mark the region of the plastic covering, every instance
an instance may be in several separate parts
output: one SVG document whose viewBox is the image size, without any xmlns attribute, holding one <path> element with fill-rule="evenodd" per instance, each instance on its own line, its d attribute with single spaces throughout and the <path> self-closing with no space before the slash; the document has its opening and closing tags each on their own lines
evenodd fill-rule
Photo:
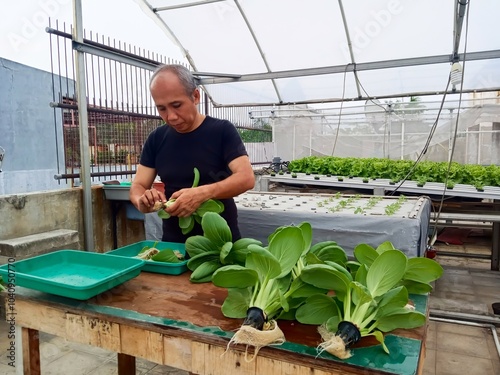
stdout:
<svg viewBox="0 0 500 375">
<path fill-rule="evenodd" d="M 394 0 L 351 0 L 347 1 L 315 0 L 224 0 L 220 1 L 136 0 L 142 5 L 145 12 L 151 15 L 182 50 L 194 70 L 200 73 L 201 80 L 214 103 L 222 105 L 262 105 L 267 104 L 328 102 L 371 97 L 408 96 L 442 92 L 446 89 L 453 57 L 457 58 L 463 66 L 463 90 L 500 89 L 500 52 L 500 38 L 495 36 L 500 10 L 500 2 L 496 0 L 475 1 L 441 0 L 400 1 Z"/>
<path fill-rule="evenodd" d="M 489 104 L 483 99 L 477 105 L 472 101 L 462 101 L 459 112 L 457 102 L 446 102 L 443 110 L 439 113 L 440 102 L 393 103 L 390 111 L 387 103 L 380 107 L 372 105 L 361 105 L 344 109 L 341 114 L 338 109 L 329 112 L 324 109 L 320 112 L 305 108 L 275 109 L 273 115 L 263 110 L 260 114 L 264 119 L 267 115 L 273 125 L 275 145 L 282 160 L 293 160 L 308 156 L 369 157 L 416 160 L 422 152 L 424 160 L 443 161 L 451 159 L 460 163 L 489 165 L 500 163 L 500 151 L 498 147 L 500 128 L 500 106 L 495 98 L 496 104 Z"/>
</svg>

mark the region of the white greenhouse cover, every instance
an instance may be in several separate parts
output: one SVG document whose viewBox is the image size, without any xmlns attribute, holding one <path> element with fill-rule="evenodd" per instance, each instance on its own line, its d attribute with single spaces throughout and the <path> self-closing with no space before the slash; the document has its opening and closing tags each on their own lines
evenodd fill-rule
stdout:
<svg viewBox="0 0 500 375">
<path fill-rule="evenodd" d="M 454 57 L 459 61 L 463 70 L 463 84 L 456 82 L 456 89 L 464 92 L 479 91 L 495 91 L 500 89 L 500 38 L 497 34 L 500 11 L 500 1 L 496 0 L 290 0 L 215 0 L 197 1 L 175 0 L 136 0 L 180 48 L 194 71 L 199 73 L 201 81 L 214 103 L 221 105 L 253 105 L 332 102 L 373 98 L 432 95 L 446 91 Z M 448 93 L 453 89 L 450 82 Z"/>
</svg>

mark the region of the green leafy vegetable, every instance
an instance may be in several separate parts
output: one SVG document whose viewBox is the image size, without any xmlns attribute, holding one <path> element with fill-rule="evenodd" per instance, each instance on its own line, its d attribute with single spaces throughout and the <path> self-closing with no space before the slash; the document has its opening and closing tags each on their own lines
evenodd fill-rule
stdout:
<svg viewBox="0 0 500 375">
<path fill-rule="evenodd" d="M 177 250 L 167 249 L 160 250 L 156 248 L 158 241 L 157 241 L 151 246 L 144 246 L 140 251 L 136 257 L 144 260 L 148 260 L 160 262 L 178 263 L 184 260 L 184 256 L 181 252 Z"/>
<path fill-rule="evenodd" d="M 321 157 L 317 156 L 310 156 L 288 162 L 288 168 L 296 177 L 296 173 L 308 173 L 312 172 L 325 175 L 352 176 L 368 178 L 381 178 L 388 179 L 395 183 L 403 178 L 416 181 L 421 186 L 428 182 L 435 182 L 446 183 L 449 179 L 455 183 L 484 187 L 485 186 L 500 186 L 500 167 L 496 165 L 485 166 L 474 164 L 464 164 L 443 162 L 421 161 L 415 165 L 412 160 L 394 160 L 379 158 L 334 157 L 330 156 Z"/>
<path fill-rule="evenodd" d="M 285 339 L 284 335 L 277 325 L 276 319 L 294 319 L 297 308 L 311 295 L 325 294 L 327 290 L 303 282 L 299 276 L 308 262 L 317 263 L 327 262 L 327 259 L 339 259 L 343 261 L 347 259 L 345 252 L 332 241 L 326 243 L 313 246 L 316 254 L 310 253 L 312 240 L 312 229 L 310 223 L 304 222 L 296 226 L 286 226 L 277 228 L 268 238 L 268 246 L 264 247 L 260 244 L 253 243 L 249 238 L 234 244 L 233 248 L 238 255 L 240 260 L 245 259 L 244 264 L 230 265 L 223 266 L 213 273 L 212 282 L 216 285 L 228 289 L 228 294 L 222 306 L 222 311 L 225 316 L 233 318 L 245 318 L 242 325 L 231 339 L 230 343 L 239 343 L 255 347 L 254 356 L 262 346 L 282 343 Z M 240 247 L 247 247 L 243 252 L 239 253 Z M 325 250 L 328 246 L 332 250 L 331 254 Z"/>
<path fill-rule="evenodd" d="M 408 307 L 408 293 L 428 293 L 431 289 L 430 283 L 442 276 L 443 269 L 437 262 L 427 258 L 416 258 L 408 259 L 404 253 L 398 250 L 389 242 L 385 242 L 375 249 L 366 244 L 360 244 L 354 250 L 355 261 L 346 262 L 346 266 L 350 269 L 350 273 L 339 265 L 329 261 L 324 264 L 311 264 L 305 267 L 299 277 L 305 282 L 319 288 L 335 291 L 335 295 L 312 295 L 297 310 L 296 319 L 305 324 L 322 325 L 322 336 L 324 341 L 319 347 L 340 358 L 347 358 L 351 355 L 347 348 L 362 337 L 372 335 L 381 343 L 384 350 L 389 353 L 385 345 L 383 333 L 398 328 L 408 329 L 418 327 L 424 324 L 426 319 L 425 315 Z M 355 326 L 354 337 L 346 337 L 342 330 L 346 324 Z"/>
<path fill-rule="evenodd" d="M 309 223 L 304 222 L 297 226 L 287 226 L 278 228 L 268 237 L 269 243 L 267 248 L 257 244 L 249 243 L 246 251 L 248 252 L 244 265 L 228 265 L 220 268 L 214 273 L 212 281 L 215 285 L 229 289 L 228 296 L 223 305 L 223 312 L 225 316 L 234 318 L 241 317 L 243 306 L 246 312 L 255 307 L 262 311 L 264 321 L 259 322 L 259 330 L 264 322 L 280 317 L 291 309 L 295 309 L 312 293 L 326 292 L 325 290 L 305 283 L 298 277 L 304 267 L 310 248 L 312 237 L 312 229 Z M 334 244 L 333 242 L 313 247 L 317 250 Z M 250 292 L 230 292 L 236 289 L 248 289 Z M 321 261 L 316 256 L 315 261 Z"/>
<path fill-rule="evenodd" d="M 184 260 L 184 256 L 178 251 L 177 251 L 170 249 L 166 249 L 160 251 L 156 254 L 152 256 L 151 260 L 159 262 L 175 263 L 179 263 L 183 261 Z"/>
<path fill-rule="evenodd" d="M 193 272 L 190 277 L 191 282 L 207 282 L 211 281 L 212 274 L 219 268 L 225 265 L 237 264 L 243 265 L 249 252 L 248 247 L 251 245 L 263 245 L 260 241 L 248 238 L 242 238 L 233 243 L 231 231 L 225 219 L 216 213 L 207 211 L 201 219 L 201 224 L 203 231 L 203 235 L 189 236 L 185 243 L 186 252 L 189 254 L 190 258 L 187 263 L 187 267 Z"/>
<path fill-rule="evenodd" d="M 218 214 L 222 213 L 224 210 L 224 205 L 219 200 L 213 199 L 209 199 L 201 204 L 195 212 L 191 215 L 187 217 L 179 217 L 179 227 L 181 228 L 181 232 L 185 235 L 189 234 L 193 229 L 196 222 L 200 223 L 203 216 L 208 212 L 214 212 Z M 175 203 L 175 199 L 171 199 L 157 207 L 155 204 L 155 208 L 158 212 L 158 216 L 162 219 L 170 219 L 170 214 L 164 210 L 174 203 Z M 195 166 L 194 171 L 194 177 L 192 185 L 192 189 L 198 186 L 200 178 L 200 174 L 199 170 Z"/>
</svg>

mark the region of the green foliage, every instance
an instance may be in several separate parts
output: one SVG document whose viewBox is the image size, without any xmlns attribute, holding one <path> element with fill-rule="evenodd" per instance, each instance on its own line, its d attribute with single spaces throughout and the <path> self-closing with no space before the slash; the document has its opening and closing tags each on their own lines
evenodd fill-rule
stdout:
<svg viewBox="0 0 500 375">
<path fill-rule="evenodd" d="M 255 123 L 255 128 L 247 128 L 237 127 L 238 132 L 243 142 L 248 143 L 272 142 L 272 128 L 269 124 L 260 122 L 259 121 Z"/>
<path fill-rule="evenodd" d="M 127 161 L 128 151 L 123 149 L 121 149 L 117 151 L 115 157 L 115 162 L 121 164 L 125 164 Z"/>
<path fill-rule="evenodd" d="M 296 226 L 286 226 L 277 228 L 268 238 L 269 244 L 265 247 L 250 244 L 244 266 L 238 265 L 231 265 L 220 268 L 214 273 L 212 281 L 217 286 L 228 288 L 228 295 L 222 307 L 223 314 L 228 317 L 239 318 L 244 317 L 249 307 L 256 307 L 262 309 L 268 318 L 294 318 L 296 309 L 311 295 L 318 294 L 325 294 L 326 290 L 303 282 L 299 275 L 307 264 L 315 264 L 332 260 L 347 262 L 347 257 L 344 251 L 333 241 L 322 242 L 311 246 L 312 240 L 312 229 L 310 223 L 304 222 Z"/>
<path fill-rule="evenodd" d="M 151 260 L 159 262 L 175 263 L 179 263 L 184 259 L 178 255 L 179 253 L 171 249 L 165 249 L 163 250 L 162 250 L 158 253 L 152 256 Z"/>
<path fill-rule="evenodd" d="M 114 157 L 113 153 L 109 150 L 102 150 L 97 152 L 97 163 L 100 164 L 110 163 L 114 162 Z"/>
<path fill-rule="evenodd" d="M 211 212 L 219 214 L 224 211 L 224 207 L 223 203 L 216 199 L 209 199 L 201 204 L 193 214 L 189 216 L 179 218 L 179 226 L 183 234 L 187 234 L 191 232 L 194 228 L 195 222 L 201 223 L 202 218 L 207 212 Z M 170 214 L 163 209 L 175 202 L 175 199 L 171 199 L 164 204 L 163 208 L 158 211 L 158 216 L 163 219 L 170 219 Z M 194 171 L 194 178 L 192 186 L 193 188 L 198 186 L 200 175 L 199 171 L 195 166 Z"/>
<path fill-rule="evenodd" d="M 411 170 L 414 163 L 409 160 L 397 160 L 378 158 L 358 158 L 324 157 L 310 156 L 304 158 L 291 161 L 288 166 L 290 171 L 296 173 L 316 173 L 325 175 L 350 176 L 369 178 L 381 178 L 399 181 L 407 176 Z M 418 181 L 421 186 L 428 182 L 438 182 L 445 183 L 448 179 L 456 183 L 483 187 L 486 186 L 500 186 L 500 167 L 495 165 L 485 166 L 469 164 L 460 164 L 453 161 L 450 166 L 447 162 L 420 161 L 406 179 Z"/>
<path fill-rule="evenodd" d="M 187 267 L 193 272 L 190 277 L 191 282 L 201 283 L 211 281 L 213 273 L 218 269 L 226 265 L 236 264 L 243 265 L 249 252 L 248 247 L 252 245 L 255 246 L 263 244 L 260 241 L 249 238 L 242 238 L 233 243 L 230 229 L 225 219 L 215 212 L 206 212 L 201 219 L 201 224 L 203 231 L 203 236 L 199 235 L 189 237 L 185 243 L 185 248 L 190 257 L 187 263 Z"/>
<path fill-rule="evenodd" d="M 416 294 L 429 292 L 431 288 L 430 283 L 442 276 L 443 269 L 436 261 L 426 258 L 416 258 L 408 259 L 404 253 L 398 250 L 389 242 L 385 242 L 376 249 L 366 244 L 360 244 L 354 250 L 355 261 L 351 261 L 342 266 L 333 262 L 307 265 L 299 276 L 304 282 L 323 289 L 335 291 L 335 295 L 311 295 L 298 309 L 296 313 L 297 320 L 305 324 L 324 324 L 330 332 L 335 333 L 340 322 L 348 321 L 356 325 L 362 337 L 372 335 L 379 341 L 387 353 L 382 332 L 387 332 L 399 328 L 413 328 L 423 325 L 426 320 L 425 315 L 407 308 L 409 292 Z"/>
</svg>

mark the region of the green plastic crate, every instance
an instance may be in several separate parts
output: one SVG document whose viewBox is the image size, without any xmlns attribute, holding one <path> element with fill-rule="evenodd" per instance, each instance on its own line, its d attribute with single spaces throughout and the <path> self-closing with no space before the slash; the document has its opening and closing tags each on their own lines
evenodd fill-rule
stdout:
<svg viewBox="0 0 500 375">
<path fill-rule="evenodd" d="M 178 251 L 185 256 L 186 252 L 184 243 L 179 243 L 145 240 L 147 241 L 142 241 L 107 252 L 104 254 L 125 257 L 135 257 L 145 246 L 152 247 L 153 245 L 159 250 L 169 249 Z M 182 274 L 187 271 L 187 259 L 178 263 L 160 262 L 150 260 L 146 260 L 142 271 L 149 272 L 176 275 Z"/>
<path fill-rule="evenodd" d="M 16 286 L 20 286 L 48 293 L 80 300 L 86 300 L 112 288 L 139 275 L 145 263 L 142 259 L 132 258 L 112 259 L 104 254 L 77 250 L 60 250 L 0 266 L 0 274 L 6 281 L 14 277 Z"/>
</svg>

